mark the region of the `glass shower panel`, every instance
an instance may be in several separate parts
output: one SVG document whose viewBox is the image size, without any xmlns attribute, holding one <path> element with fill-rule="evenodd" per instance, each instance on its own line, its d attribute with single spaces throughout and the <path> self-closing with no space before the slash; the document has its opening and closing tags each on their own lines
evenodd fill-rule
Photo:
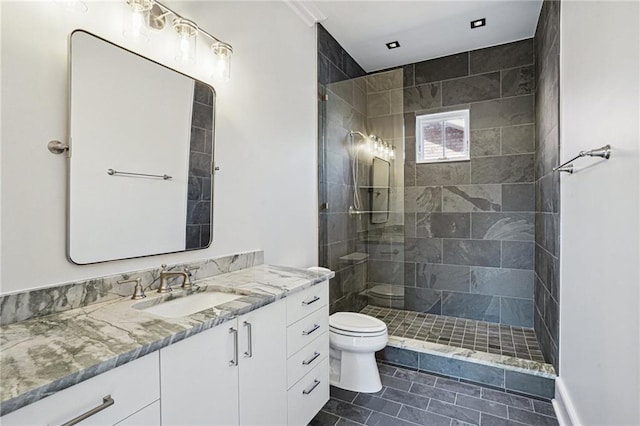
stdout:
<svg viewBox="0 0 640 426">
<path fill-rule="evenodd" d="M 320 181 L 319 195 L 320 217 L 320 264 L 336 271 L 336 277 L 330 284 L 330 312 L 342 311 L 363 312 L 386 320 L 390 327 L 404 327 L 405 323 L 403 314 L 394 310 L 403 310 L 405 306 L 404 295 L 405 276 L 404 263 L 404 134 L 403 123 L 402 70 L 396 70 L 321 86 L 319 145 Z"/>
</svg>

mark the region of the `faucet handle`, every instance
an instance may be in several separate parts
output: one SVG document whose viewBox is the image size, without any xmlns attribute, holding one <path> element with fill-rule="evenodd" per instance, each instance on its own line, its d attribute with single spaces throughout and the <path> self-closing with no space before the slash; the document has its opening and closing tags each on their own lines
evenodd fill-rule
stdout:
<svg viewBox="0 0 640 426">
<path fill-rule="evenodd" d="M 184 268 L 184 272 L 186 275 L 183 282 L 182 287 L 184 289 L 190 289 L 193 285 L 193 280 L 192 282 L 193 276 L 192 271 L 200 269 L 200 267 L 195 266 L 197 267 L 190 267 L 192 268 L 186 267 Z"/>
<path fill-rule="evenodd" d="M 161 272 L 163 272 L 167 270 L 167 264 L 162 264 L 161 267 Z"/>
<path fill-rule="evenodd" d="M 138 300 L 146 297 L 141 282 L 141 278 L 135 278 L 137 279 L 123 280 L 117 281 L 118 284 L 122 284 L 134 282 L 136 283 L 135 285 L 133 294 L 131 298 L 133 300 Z"/>
</svg>

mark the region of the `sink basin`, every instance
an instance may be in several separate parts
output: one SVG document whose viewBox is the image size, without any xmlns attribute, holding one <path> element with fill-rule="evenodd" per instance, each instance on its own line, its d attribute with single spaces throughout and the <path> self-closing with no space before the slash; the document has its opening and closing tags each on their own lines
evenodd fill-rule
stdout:
<svg viewBox="0 0 640 426">
<path fill-rule="evenodd" d="M 149 305 L 149 301 L 141 302 L 133 305 L 133 308 L 149 313 L 169 318 L 174 318 L 187 316 L 237 299 L 243 297 L 242 295 L 231 293 L 212 291 L 207 291 L 172 299 L 165 302 L 161 302 L 157 304 Z"/>
</svg>

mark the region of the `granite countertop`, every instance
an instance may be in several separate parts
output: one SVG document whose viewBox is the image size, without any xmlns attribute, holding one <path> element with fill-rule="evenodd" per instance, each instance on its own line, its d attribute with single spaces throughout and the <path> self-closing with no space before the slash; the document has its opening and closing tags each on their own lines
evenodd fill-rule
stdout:
<svg viewBox="0 0 640 426">
<path fill-rule="evenodd" d="M 262 265 L 224 274 L 197 281 L 194 289 L 186 291 L 177 286 L 169 295 L 148 291 L 145 306 L 196 292 L 218 290 L 243 294 L 241 298 L 185 317 L 164 318 L 131 307 L 141 301 L 127 297 L 91 305 L 0 327 L 0 416 L 4 415 L 59 391 L 181 340 L 309 287 L 332 277 L 333 273 L 318 272 L 300 269 L 267 265 Z"/>
</svg>

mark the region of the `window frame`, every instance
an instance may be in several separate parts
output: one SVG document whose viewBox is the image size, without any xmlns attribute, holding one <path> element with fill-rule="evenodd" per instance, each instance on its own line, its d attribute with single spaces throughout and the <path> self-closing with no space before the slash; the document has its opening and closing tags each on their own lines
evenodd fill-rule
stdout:
<svg viewBox="0 0 640 426">
<path fill-rule="evenodd" d="M 423 114 L 416 117 L 415 139 L 416 151 L 416 163 L 421 164 L 440 163 L 451 162 L 470 161 L 470 116 L 469 109 L 463 109 L 452 111 L 429 114 Z M 463 139 L 464 147 L 464 157 L 449 158 L 445 156 L 437 159 L 429 158 L 424 158 L 423 147 L 423 139 L 422 132 L 423 124 L 427 122 L 441 122 L 453 118 L 460 118 L 464 120 L 464 135 Z M 447 148 L 445 143 L 443 148 Z"/>
</svg>

